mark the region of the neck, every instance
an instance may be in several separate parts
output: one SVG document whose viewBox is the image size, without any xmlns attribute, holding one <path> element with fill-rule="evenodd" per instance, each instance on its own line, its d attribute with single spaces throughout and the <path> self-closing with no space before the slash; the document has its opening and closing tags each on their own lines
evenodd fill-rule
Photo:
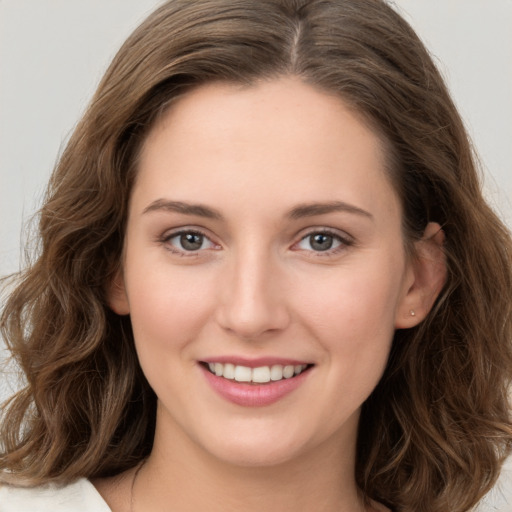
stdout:
<svg viewBox="0 0 512 512">
<path fill-rule="evenodd" d="M 355 432 L 351 435 L 350 443 L 342 436 L 334 436 L 313 449 L 303 451 L 292 459 L 270 465 L 233 464 L 220 459 L 205 451 L 181 432 L 179 428 L 159 428 L 158 423 L 153 451 L 138 476 L 134 490 L 135 512 L 163 510 L 172 504 L 172 509 L 178 511 L 206 510 L 210 512 L 243 511 L 294 512 L 315 510 L 315 512 L 364 512 L 354 479 L 355 443 Z"/>
</svg>

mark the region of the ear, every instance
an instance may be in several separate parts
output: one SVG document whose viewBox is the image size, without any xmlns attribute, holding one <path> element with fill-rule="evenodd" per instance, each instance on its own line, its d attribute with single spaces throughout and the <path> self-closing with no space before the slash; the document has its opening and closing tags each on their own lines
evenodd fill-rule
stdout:
<svg viewBox="0 0 512 512">
<path fill-rule="evenodd" d="M 444 245 L 445 236 L 439 224 L 431 222 L 426 226 L 422 239 L 414 243 L 414 252 L 409 263 L 411 276 L 407 283 L 408 287 L 397 309 L 395 324 L 395 328 L 410 328 L 416 326 L 427 316 L 445 283 L 447 274 L 446 261 L 443 245 Z"/>
<path fill-rule="evenodd" d="M 130 311 L 129 303 L 126 290 L 123 273 L 121 269 L 117 270 L 107 288 L 107 301 L 110 308 L 119 315 L 128 315 Z"/>
</svg>

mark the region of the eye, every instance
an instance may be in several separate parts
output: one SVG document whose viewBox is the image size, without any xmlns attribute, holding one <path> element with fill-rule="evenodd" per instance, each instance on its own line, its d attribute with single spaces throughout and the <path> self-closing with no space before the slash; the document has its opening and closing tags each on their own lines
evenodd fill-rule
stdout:
<svg viewBox="0 0 512 512">
<path fill-rule="evenodd" d="M 343 248 L 352 245 L 353 242 L 348 237 L 344 237 L 338 234 L 323 230 L 324 231 L 318 231 L 312 232 L 302 238 L 295 246 L 298 250 L 313 251 L 319 253 L 334 253 Z"/>
<path fill-rule="evenodd" d="M 173 233 L 164 237 L 163 241 L 173 252 L 180 253 L 191 253 L 209 249 L 215 249 L 219 246 L 213 242 L 205 235 L 199 231 L 189 230 L 184 230 L 182 231 Z"/>
</svg>

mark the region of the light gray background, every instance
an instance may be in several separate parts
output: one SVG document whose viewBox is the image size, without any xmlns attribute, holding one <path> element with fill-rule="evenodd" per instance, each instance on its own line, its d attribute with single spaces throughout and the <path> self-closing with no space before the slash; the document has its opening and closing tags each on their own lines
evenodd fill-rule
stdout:
<svg viewBox="0 0 512 512">
<path fill-rule="evenodd" d="M 50 172 L 65 142 L 92 94 L 104 70 L 117 49 L 135 26 L 161 2 L 157 0 L 0 0 L 0 275 L 17 270 L 20 264 L 22 226 L 38 207 Z M 480 156 L 485 173 L 485 190 L 488 198 L 508 224 L 512 225 L 512 0 L 398 0 L 393 3 L 418 32 L 433 54 L 452 92 Z M 481 508 L 482 512 L 512 512 L 512 464 L 508 464 L 499 486 Z M 14 376 L 6 373 L 0 380 L 0 401 L 17 385 Z"/>
</svg>

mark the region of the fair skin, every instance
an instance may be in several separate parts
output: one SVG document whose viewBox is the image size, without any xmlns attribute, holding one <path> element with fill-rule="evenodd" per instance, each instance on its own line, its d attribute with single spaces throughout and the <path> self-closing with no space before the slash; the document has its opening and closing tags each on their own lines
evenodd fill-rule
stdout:
<svg viewBox="0 0 512 512">
<path fill-rule="evenodd" d="M 136 481 L 133 507 L 137 511 L 271 511 L 360 512 L 365 510 L 354 480 L 355 447 L 360 407 L 377 384 L 385 368 L 395 328 L 411 328 L 426 316 L 443 283 L 442 234 L 436 224 L 428 224 L 423 241 L 416 243 L 417 258 L 408 258 L 404 246 L 401 205 L 386 173 L 383 144 L 372 130 L 338 98 L 289 77 L 245 87 L 219 83 L 200 87 L 177 101 L 151 131 L 143 148 L 131 199 L 122 267 L 110 293 L 110 307 L 120 315 L 130 315 L 140 363 L 159 400 L 154 448 Z M 281 381 L 238 383 L 230 376 L 212 374 L 207 363 L 259 368 L 264 380 L 272 366 L 296 365 L 300 374 Z M 129 511 L 133 470 L 114 478 L 94 483 L 114 512 Z"/>
</svg>

